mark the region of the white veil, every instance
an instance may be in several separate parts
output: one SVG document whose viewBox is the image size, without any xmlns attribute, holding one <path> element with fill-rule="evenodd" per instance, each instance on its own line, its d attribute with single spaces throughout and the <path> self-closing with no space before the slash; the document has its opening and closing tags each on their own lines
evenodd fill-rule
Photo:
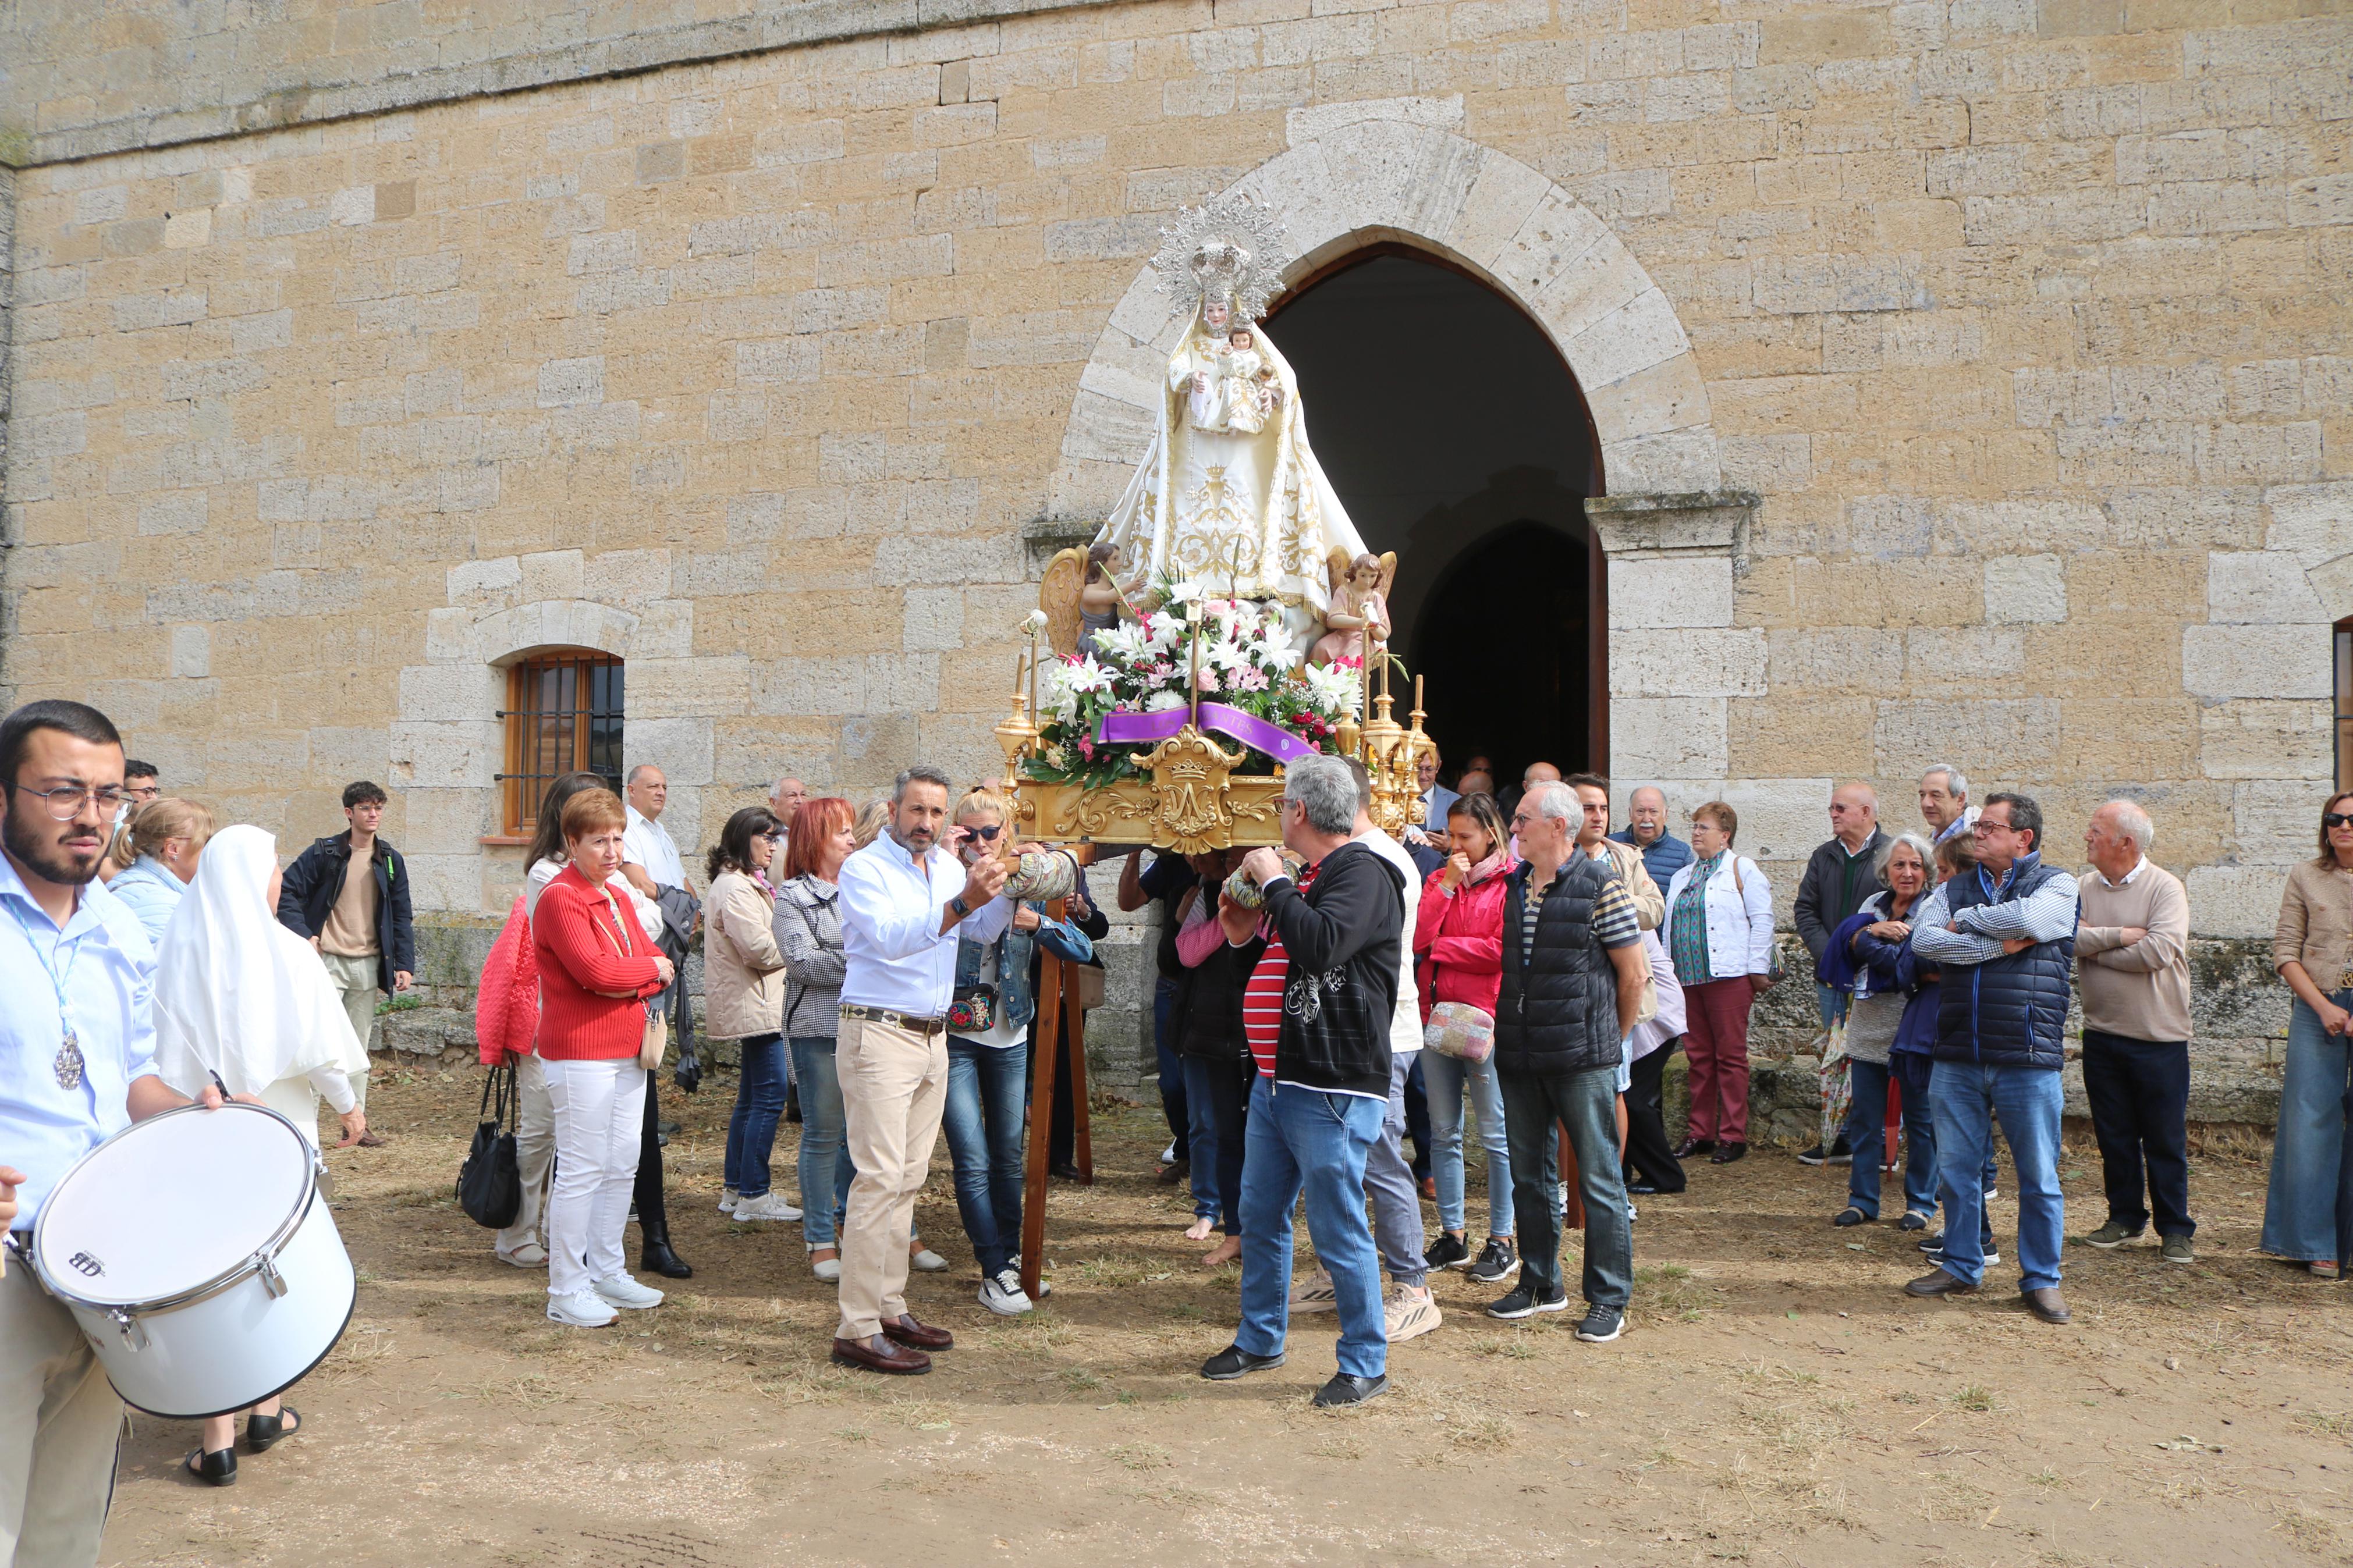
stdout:
<svg viewBox="0 0 2353 1568">
<path fill-rule="evenodd" d="M 239 824 L 222 830 L 205 846 L 195 877 L 159 943 L 153 1004 L 158 1071 L 167 1084 L 185 1094 L 196 1095 L 216 1072 L 231 1094 L 259 1095 L 272 1084 L 330 1068 L 347 1073 L 364 1069 L 367 1061 L 318 952 L 278 921 L 267 900 L 277 864 L 273 837 L 259 827 Z"/>
</svg>

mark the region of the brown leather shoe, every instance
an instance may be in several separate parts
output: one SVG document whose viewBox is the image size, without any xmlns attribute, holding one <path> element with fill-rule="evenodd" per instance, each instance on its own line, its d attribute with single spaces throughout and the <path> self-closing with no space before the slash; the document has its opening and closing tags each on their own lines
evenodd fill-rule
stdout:
<svg viewBox="0 0 2353 1568">
<path fill-rule="evenodd" d="M 836 1363 L 883 1373 L 906 1375 L 928 1373 L 932 1365 L 930 1358 L 919 1351 L 895 1344 L 884 1335 L 879 1334 L 868 1341 L 837 1338 L 832 1342 L 831 1360 Z"/>
<path fill-rule="evenodd" d="M 954 1347 L 954 1336 L 949 1331 L 921 1324 L 910 1311 L 894 1321 L 887 1320 L 882 1322 L 882 1334 L 899 1345 L 924 1351 L 944 1351 Z"/>
<path fill-rule="evenodd" d="M 1947 1270 L 1940 1268 L 1907 1282 L 1905 1288 L 1906 1293 L 1914 1297 L 1931 1298 L 1976 1293 L 1979 1289 L 1978 1285 L 1967 1282 Z"/>
<path fill-rule="evenodd" d="M 2064 1324 L 2072 1321 L 2072 1313 L 2063 1301 L 2060 1290 L 2054 1286 L 2021 1290 L 2021 1300 L 2030 1311 L 2043 1322 L 2054 1324 Z"/>
</svg>

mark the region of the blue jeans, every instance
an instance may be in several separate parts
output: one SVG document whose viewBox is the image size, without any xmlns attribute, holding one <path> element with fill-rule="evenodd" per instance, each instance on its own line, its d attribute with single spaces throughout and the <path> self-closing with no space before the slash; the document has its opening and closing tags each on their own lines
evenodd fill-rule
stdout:
<svg viewBox="0 0 2353 1568">
<path fill-rule="evenodd" d="M 1478 1135 L 1485 1152 L 1489 1214 L 1488 1235 L 1511 1237 L 1516 1235 L 1509 1150 L 1502 1097 L 1491 1061 L 1472 1063 L 1427 1049 L 1419 1056 L 1429 1100 L 1433 1146 L 1432 1172 L 1437 1188 L 1436 1201 L 1442 1230 L 1458 1235 L 1466 1231 L 1466 1181 L 1463 1141 L 1464 1099 L 1467 1087 L 1477 1122 Z"/>
<path fill-rule="evenodd" d="M 1983 1170 L 1996 1119 L 2012 1152 L 2019 1187 L 2020 1219 L 2017 1241 L 2022 1291 L 2059 1285 L 2063 1238 L 2063 1202 L 2056 1172 L 2063 1099 L 2060 1072 L 2051 1068 L 1936 1060 L 1930 1079 L 1942 1194 L 1947 1212 L 1943 1268 L 1972 1286 L 1982 1281 L 1984 1240 L 1991 1235 L 1984 1208 Z"/>
<path fill-rule="evenodd" d="M 1930 1088 L 1934 1059 L 1926 1052 L 1892 1052 L 1888 1064 L 1901 1089 L 1903 1122 L 1906 1142 L 1906 1207 L 1915 1207 L 1912 1173 L 1915 1169 L 1924 1173 L 1926 1199 L 1917 1203 L 1918 1212 L 1933 1218 L 1937 1211 L 1940 1183 L 1933 1103 Z M 1989 1178 L 1984 1186 L 1993 1185 Z"/>
<path fill-rule="evenodd" d="M 1816 985 L 1819 1016 L 1823 1028 L 1827 1029 L 1839 1018 L 1844 1016 L 1851 1002 L 1851 992 L 1822 984 L 1818 982 Z"/>
<path fill-rule="evenodd" d="M 1852 1152 L 1849 1203 L 1873 1219 L 1878 1218 L 1889 1079 L 1900 1074 L 1900 1059 L 1892 1057 L 1887 1063 L 1849 1058 L 1852 1100 L 1843 1132 Z M 1908 1088 L 1903 1096 L 1903 1117 L 1906 1151 L 1903 1183 L 1905 1209 L 1926 1215 L 1936 1212 L 1937 1180 L 1934 1151 L 1932 1114 L 1927 1110 L 1925 1091 L 1917 1100 Z"/>
<path fill-rule="evenodd" d="M 1337 1349 L 1338 1372 L 1366 1379 L 1385 1375 L 1387 1342 L 1377 1255 L 1366 1219 L 1365 1165 L 1370 1147 L 1381 1137 L 1387 1107 L 1383 1100 L 1276 1085 L 1267 1077 L 1253 1074 L 1242 1184 L 1242 1275 L 1237 1346 L 1254 1355 L 1274 1355 L 1284 1349 L 1293 1260 L 1293 1212 L 1304 1191 L 1312 1243 L 1334 1285 L 1341 1330 Z"/>
<path fill-rule="evenodd" d="M 2353 1051 L 2346 1036 L 2328 1036 L 2313 1009 L 2299 1000 L 2294 1005 L 2286 1048 L 2280 1108 L 2260 1247 L 2266 1253 L 2301 1262 L 2343 1259 L 2348 1226 L 2353 1226 L 2353 1136 L 2348 1136 L 2348 1121 L 2353 1121 Z M 2353 991 L 2339 991 L 2329 998 L 2340 1007 L 2353 1007 Z"/>
<path fill-rule="evenodd" d="M 805 1243 L 814 1247 L 836 1247 L 840 1217 L 855 1170 L 846 1149 L 846 1122 L 836 1068 L 835 1039 L 830 1037 L 793 1037 L 790 1045 L 795 1078 L 798 1085 L 804 1118 L 797 1161 Z M 825 1201 L 828 1184 L 832 1201 Z"/>
<path fill-rule="evenodd" d="M 1023 1138 L 1029 1051 L 1026 1043 L 998 1048 L 952 1037 L 948 1040 L 948 1079 L 941 1122 L 951 1154 L 954 1184 L 960 1217 L 984 1277 L 993 1278 L 1007 1268 L 1020 1244 L 1024 1177 Z"/>
<path fill-rule="evenodd" d="M 1497 1073 L 1506 1117 L 1525 1281 L 1547 1300 L 1565 1291 L 1558 1258 L 1557 1169 L 1550 1154 L 1556 1120 L 1566 1126 L 1578 1167 L 1578 1184 L 1587 1216 L 1581 1288 L 1588 1304 L 1623 1310 L 1630 1298 L 1631 1229 L 1620 1156 L 1616 1120 L 1618 1068 L 1614 1064 L 1558 1076 Z"/>
<path fill-rule="evenodd" d="M 737 1095 L 730 1117 L 723 1162 L 723 1183 L 746 1199 L 765 1195 L 772 1184 L 770 1161 L 776 1132 L 784 1108 L 786 1089 L 786 1050 L 780 1034 L 745 1037 L 740 1041 L 742 1062 Z"/>
<path fill-rule="evenodd" d="M 1207 1207 L 1196 1201 L 1196 1217 L 1217 1220 L 1229 1237 L 1240 1235 L 1240 1198 L 1248 1106 L 1251 1082 L 1258 1075 L 1249 1058 L 1229 1059 L 1187 1056 L 1183 1058 L 1188 1111 L 1191 1121 L 1190 1154 L 1198 1190 L 1201 1172 L 1211 1173 L 1214 1198 Z"/>
</svg>

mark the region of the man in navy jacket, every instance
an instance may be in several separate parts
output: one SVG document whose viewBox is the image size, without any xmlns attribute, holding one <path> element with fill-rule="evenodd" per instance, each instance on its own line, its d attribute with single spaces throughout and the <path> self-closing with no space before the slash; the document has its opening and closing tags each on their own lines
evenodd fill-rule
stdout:
<svg viewBox="0 0 2353 1568">
<path fill-rule="evenodd" d="M 378 995 L 408 991 L 416 967 L 411 896 L 406 859 L 377 833 L 387 801 L 385 791 L 370 781 L 348 784 L 342 798 L 350 830 L 316 840 L 286 869 L 277 912 L 280 921 L 317 948 L 343 999 L 351 1024 L 364 1050 L 371 1046 Z M 364 1110 L 366 1073 L 351 1075 L 355 1099 Z M 370 1131 L 357 1139 L 362 1147 L 378 1146 L 380 1136 Z M 356 879 L 351 874 L 355 861 L 363 868 Z"/>
<path fill-rule="evenodd" d="M 2010 1147 L 2019 1182 L 2021 1289 L 2025 1306 L 2045 1322 L 2064 1323 L 2071 1317 L 2059 1291 L 2064 1208 L 2056 1170 L 2063 1100 L 2061 1076 L 2079 895 L 2073 877 L 2042 861 L 2042 816 L 2034 799 L 1999 792 L 1988 797 L 1975 826 L 1978 867 L 1942 884 L 1924 901 L 1912 927 L 1914 952 L 1943 972 L 1930 1092 L 1947 1231 L 1937 1269 L 1906 1285 L 1910 1295 L 1930 1297 L 1975 1292 L 1983 1279 L 1982 1173 L 1996 1118 Z"/>
</svg>

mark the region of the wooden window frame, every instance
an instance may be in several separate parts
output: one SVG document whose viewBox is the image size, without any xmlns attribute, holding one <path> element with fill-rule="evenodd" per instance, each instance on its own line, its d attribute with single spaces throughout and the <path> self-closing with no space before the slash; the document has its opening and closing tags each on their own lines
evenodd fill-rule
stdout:
<svg viewBox="0 0 2353 1568">
<path fill-rule="evenodd" d="M 2332 634 L 2334 788 L 2340 792 L 2353 788 L 2353 616 L 2336 621 Z"/>
<path fill-rule="evenodd" d="M 499 712 L 503 733 L 501 771 L 496 775 L 501 798 L 501 832 L 484 842 L 526 844 L 537 828 L 536 809 L 548 784 L 562 773 L 586 770 L 608 774 L 619 788 L 622 726 L 624 721 L 625 661 L 621 657 L 592 648 L 567 647 L 543 650 L 517 660 L 507 668 L 506 705 Z M 545 676 L 569 674 L 570 700 L 546 703 Z M 594 751 L 609 721 L 610 745 L 600 769 Z M 596 698 L 600 686 L 606 696 L 601 707 Z M 609 679 L 597 679 L 602 671 L 611 671 Z"/>
</svg>

